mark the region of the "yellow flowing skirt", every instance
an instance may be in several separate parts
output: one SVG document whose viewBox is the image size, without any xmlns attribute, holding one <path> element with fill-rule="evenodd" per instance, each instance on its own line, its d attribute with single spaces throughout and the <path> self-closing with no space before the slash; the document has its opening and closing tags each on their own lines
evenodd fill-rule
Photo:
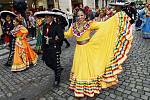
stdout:
<svg viewBox="0 0 150 100">
<path fill-rule="evenodd" d="M 76 45 L 72 69 L 71 71 L 70 78 L 71 83 L 69 87 L 70 89 L 74 90 L 75 96 L 78 97 L 84 97 L 84 94 L 88 96 L 93 97 L 95 93 L 99 94 L 102 88 L 106 88 L 111 86 L 117 84 L 118 80 L 117 75 L 118 74 L 122 71 L 122 68 L 120 64 L 122 64 L 125 59 L 127 58 L 127 54 L 131 46 L 132 38 L 131 26 L 128 20 L 129 19 L 124 13 L 123 18 L 117 16 L 120 16 L 120 12 L 118 15 L 117 14 L 105 22 L 100 25 L 101 28 L 96 32 L 87 44 L 81 45 Z M 118 18 L 118 20 L 115 19 Z"/>
</svg>

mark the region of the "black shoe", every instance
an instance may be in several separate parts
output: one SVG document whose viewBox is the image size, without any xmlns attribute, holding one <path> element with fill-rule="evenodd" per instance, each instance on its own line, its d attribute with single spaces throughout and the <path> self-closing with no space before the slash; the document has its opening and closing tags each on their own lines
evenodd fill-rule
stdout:
<svg viewBox="0 0 150 100">
<path fill-rule="evenodd" d="M 6 63 L 5 62 L 4 66 L 10 67 L 11 65 L 12 64 Z"/>
<path fill-rule="evenodd" d="M 55 81 L 54 83 L 54 87 L 59 87 L 60 81 L 59 79 L 59 81 Z"/>
<path fill-rule="evenodd" d="M 66 48 L 69 48 L 70 46 L 71 45 L 66 45 L 65 49 Z"/>
<path fill-rule="evenodd" d="M 58 87 L 60 83 L 60 79 L 61 73 L 64 68 L 59 68 L 55 73 L 55 79 L 54 86 L 57 87 Z"/>
</svg>

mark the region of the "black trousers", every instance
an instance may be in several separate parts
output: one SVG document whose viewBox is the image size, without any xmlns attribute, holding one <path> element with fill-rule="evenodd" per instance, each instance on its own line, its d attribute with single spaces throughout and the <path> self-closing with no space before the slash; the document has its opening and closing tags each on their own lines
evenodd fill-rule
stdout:
<svg viewBox="0 0 150 100">
<path fill-rule="evenodd" d="M 43 50 L 42 48 L 43 51 L 43 55 L 42 58 L 46 65 L 52 69 L 53 71 L 54 69 L 55 77 L 55 82 L 56 80 L 59 84 L 60 80 L 60 79 L 62 68 L 60 64 L 60 60 L 61 48 L 60 44 L 56 45 L 57 44 L 48 45 L 44 44 L 46 45 L 42 46 Z"/>
<path fill-rule="evenodd" d="M 36 37 L 36 28 L 34 27 L 30 27 L 32 28 L 28 28 L 29 32 L 29 35 L 27 36 L 32 37 Z"/>
<path fill-rule="evenodd" d="M 46 63 L 45 64 L 53 70 L 57 72 L 59 70 L 60 70 L 61 67 L 60 62 L 61 47 L 62 46 L 54 44 L 48 45 L 45 44 L 42 48 L 43 52 L 42 60 Z"/>
<path fill-rule="evenodd" d="M 12 36 L 10 36 L 10 41 L 9 46 L 10 50 L 8 59 L 7 64 L 12 65 L 14 56 L 14 51 L 15 53 L 14 49 L 15 51 L 15 41 L 16 39 Z"/>
</svg>

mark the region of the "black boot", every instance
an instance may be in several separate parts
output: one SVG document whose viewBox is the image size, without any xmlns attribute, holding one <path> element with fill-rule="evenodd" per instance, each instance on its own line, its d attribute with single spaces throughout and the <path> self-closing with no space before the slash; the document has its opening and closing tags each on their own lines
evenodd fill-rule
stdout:
<svg viewBox="0 0 150 100">
<path fill-rule="evenodd" d="M 15 40 L 14 40 L 12 41 L 11 41 L 9 45 L 10 45 L 10 50 L 8 59 L 7 63 L 4 64 L 4 65 L 9 67 L 12 66 L 13 62 L 14 52 L 14 46 Z"/>
<path fill-rule="evenodd" d="M 13 64 L 11 64 L 7 62 L 8 63 L 6 63 L 3 65 L 9 67 Z"/>
<path fill-rule="evenodd" d="M 66 48 L 70 47 L 70 44 L 66 38 L 64 40 L 66 44 L 66 45 L 65 49 Z"/>
<path fill-rule="evenodd" d="M 55 79 L 54 86 L 57 87 L 58 87 L 60 83 L 60 79 L 61 73 L 63 69 L 64 68 L 60 68 L 56 70 L 55 73 Z"/>
</svg>

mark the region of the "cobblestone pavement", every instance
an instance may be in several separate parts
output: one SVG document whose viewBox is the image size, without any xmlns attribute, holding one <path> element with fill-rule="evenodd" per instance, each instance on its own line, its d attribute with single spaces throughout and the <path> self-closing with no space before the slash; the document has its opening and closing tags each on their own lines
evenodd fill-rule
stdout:
<svg viewBox="0 0 150 100">
<path fill-rule="evenodd" d="M 100 94 L 93 98 L 79 98 L 82 100 L 150 100 L 150 40 L 144 40 L 142 37 L 141 32 L 134 32 L 134 39 L 132 47 L 129 54 L 128 58 L 123 65 L 124 70 L 120 76 L 119 74 L 119 84 L 111 88 L 103 90 Z M 74 97 L 74 93 L 68 89 L 69 81 L 69 73 L 71 68 L 72 62 L 72 57 L 73 53 L 72 49 L 74 49 L 73 45 L 69 48 L 64 50 L 62 54 L 62 63 L 65 68 L 64 72 L 63 70 L 62 80 L 59 88 L 53 88 L 50 90 L 44 95 L 37 100 L 76 100 L 78 99 Z"/>
<path fill-rule="evenodd" d="M 1 63 L 0 68 L 0 100 L 21 100 L 21 98 L 27 98 L 24 100 L 34 100 L 33 98 L 38 95 L 43 93 L 47 91 L 46 90 L 52 87 L 52 82 L 50 82 L 54 80 L 54 75 L 52 70 L 51 70 L 47 67 L 39 60 L 37 65 L 26 70 L 21 72 L 18 72 L 14 73 L 10 71 L 10 67 L 3 66 L 4 63 L 6 63 L 6 60 L 0 60 Z"/>
<path fill-rule="evenodd" d="M 39 60 L 37 66 L 30 68 L 27 70 L 23 72 L 14 73 L 10 72 L 10 69 L 0 65 L 0 100 L 20 100 L 15 98 L 27 98 L 23 100 L 75 100 L 80 99 L 74 97 L 74 93 L 68 89 L 69 81 L 69 74 L 71 69 L 75 44 L 74 40 L 70 39 L 71 47 L 70 47 L 66 49 L 63 45 L 63 49 L 61 57 L 61 63 L 64 68 L 63 73 L 62 71 L 61 83 L 59 88 L 53 88 L 51 84 L 53 81 L 53 72 L 43 64 L 39 56 Z M 129 54 L 128 58 L 123 65 L 124 70 L 120 76 L 119 74 L 119 81 L 118 85 L 115 86 L 107 89 L 104 89 L 100 94 L 93 98 L 80 98 L 82 100 L 150 100 L 150 47 L 150 40 L 144 40 L 140 32 L 135 32 L 134 35 L 134 39 L 132 47 Z M 0 60 L 2 64 L 6 62 L 5 60 Z M 32 99 L 28 99 L 29 97 L 31 98 L 32 96 Z"/>
</svg>

